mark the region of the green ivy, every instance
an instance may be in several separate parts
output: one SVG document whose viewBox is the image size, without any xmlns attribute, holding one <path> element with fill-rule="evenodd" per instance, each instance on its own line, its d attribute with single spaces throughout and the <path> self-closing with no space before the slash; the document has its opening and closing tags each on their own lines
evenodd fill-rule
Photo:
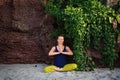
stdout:
<svg viewBox="0 0 120 80">
<path fill-rule="evenodd" d="M 99 50 L 101 40 L 104 44 L 104 46 L 101 54 L 104 58 L 102 59 L 102 63 L 108 65 L 109 65 L 110 69 L 113 69 L 114 67 L 114 62 L 116 58 L 115 47 L 116 43 L 115 38 L 116 37 L 116 33 L 112 27 L 112 25 L 109 21 L 109 17 L 113 17 L 113 19 L 116 15 L 114 10 L 110 8 L 107 7 L 97 0 L 84 0 L 86 1 L 80 0 L 49 0 L 48 4 L 46 7 L 46 12 L 51 14 L 53 15 L 55 19 L 57 24 L 57 28 L 55 32 L 51 35 L 54 36 L 56 36 L 60 34 L 62 34 L 74 40 L 73 42 L 74 54 L 75 52 L 74 59 L 75 61 L 78 65 L 78 70 L 86 71 L 93 70 L 95 66 L 94 62 L 90 56 L 88 55 L 86 50 L 90 47 L 90 46 L 91 41 L 93 41 L 94 47 L 95 50 Z"/>
</svg>

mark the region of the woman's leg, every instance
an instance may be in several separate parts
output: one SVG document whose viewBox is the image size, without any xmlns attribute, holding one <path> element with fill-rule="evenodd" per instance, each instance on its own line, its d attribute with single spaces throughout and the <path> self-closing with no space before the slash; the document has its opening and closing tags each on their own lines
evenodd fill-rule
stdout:
<svg viewBox="0 0 120 80">
<path fill-rule="evenodd" d="M 56 72 L 56 70 L 55 70 L 57 67 L 53 65 L 49 66 L 48 66 L 44 68 L 44 72 L 47 72 L 45 73 L 50 72 Z"/>
<path fill-rule="evenodd" d="M 77 68 L 77 64 L 73 63 L 69 63 L 71 64 L 67 64 L 63 67 L 63 71 L 71 71 L 76 69 Z"/>
<path fill-rule="evenodd" d="M 63 68 L 59 68 L 53 65 L 52 66 L 48 66 L 44 68 L 44 72 L 47 72 L 45 73 L 50 72 L 54 72 L 59 71 L 57 72 L 66 71 L 71 71 L 76 69 L 77 68 L 77 64 L 73 63 L 69 64 L 66 64 Z"/>
</svg>

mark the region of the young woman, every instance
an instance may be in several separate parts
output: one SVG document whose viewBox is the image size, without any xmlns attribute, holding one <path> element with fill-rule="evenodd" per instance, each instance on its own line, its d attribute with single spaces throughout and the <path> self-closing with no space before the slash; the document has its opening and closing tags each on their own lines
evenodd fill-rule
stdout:
<svg viewBox="0 0 120 80">
<path fill-rule="evenodd" d="M 54 56 L 54 65 L 46 67 L 44 70 L 44 72 L 53 72 L 60 71 L 58 72 L 63 71 L 69 71 L 73 70 L 77 68 L 77 65 L 75 63 L 67 64 L 66 61 L 66 55 L 72 56 L 73 54 L 73 53 L 69 47 L 68 46 L 64 46 L 64 37 L 62 36 L 58 36 L 57 43 L 58 41 L 58 45 L 57 46 L 53 46 L 49 52 L 48 56 L 49 55 L 50 56 Z"/>
</svg>

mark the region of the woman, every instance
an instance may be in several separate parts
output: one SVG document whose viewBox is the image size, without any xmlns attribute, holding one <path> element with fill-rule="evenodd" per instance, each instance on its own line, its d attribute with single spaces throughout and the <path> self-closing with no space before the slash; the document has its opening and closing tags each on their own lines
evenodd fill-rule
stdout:
<svg viewBox="0 0 120 80">
<path fill-rule="evenodd" d="M 64 37 L 62 36 L 58 36 L 57 43 L 58 41 L 58 45 L 53 47 L 52 48 L 49 52 L 48 56 L 49 55 L 50 56 L 54 56 L 54 65 L 53 66 L 49 66 L 44 69 L 44 72 L 54 72 L 59 71 L 57 72 L 64 71 L 69 71 L 73 70 L 77 68 L 77 65 L 74 63 L 70 64 L 66 64 L 66 55 L 72 56 L 73 54 L 73 53 L 68 46 L 64 46 Z"/>
</svg>

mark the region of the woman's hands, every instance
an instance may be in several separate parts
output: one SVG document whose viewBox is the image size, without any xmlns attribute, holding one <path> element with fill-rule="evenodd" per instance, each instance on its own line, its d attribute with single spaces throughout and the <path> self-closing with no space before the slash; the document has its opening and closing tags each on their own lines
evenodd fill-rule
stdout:
<svg viewBox="0 0 120 80">
<path fill-rule="evenodd" d="M 69 47 L 67 45 L 66 48 L 66 52 L 61 52 L 62 54 L 69 55 L 73 55 L 73 53 Z"/>
<path fill-rule="evenodd" d="M 73 55 L 73 53 L 70 48 L 66 46 L 66 52 L 61 51 L 57 52 L 55 52 L 55 47 L 51 47 L 53 48 L 49 51 L 49 56 L 53 56 L 59 54 L 72 55 Z"/>
<path fill-rule="evenodd" d="M 55 47 L 51 47 L 53 48 L 50 50 L 48 55 L 51 56 L 58 55 L 56 54 L 61 54 L 61 52 L 55 52 Z"/>
</svg>

